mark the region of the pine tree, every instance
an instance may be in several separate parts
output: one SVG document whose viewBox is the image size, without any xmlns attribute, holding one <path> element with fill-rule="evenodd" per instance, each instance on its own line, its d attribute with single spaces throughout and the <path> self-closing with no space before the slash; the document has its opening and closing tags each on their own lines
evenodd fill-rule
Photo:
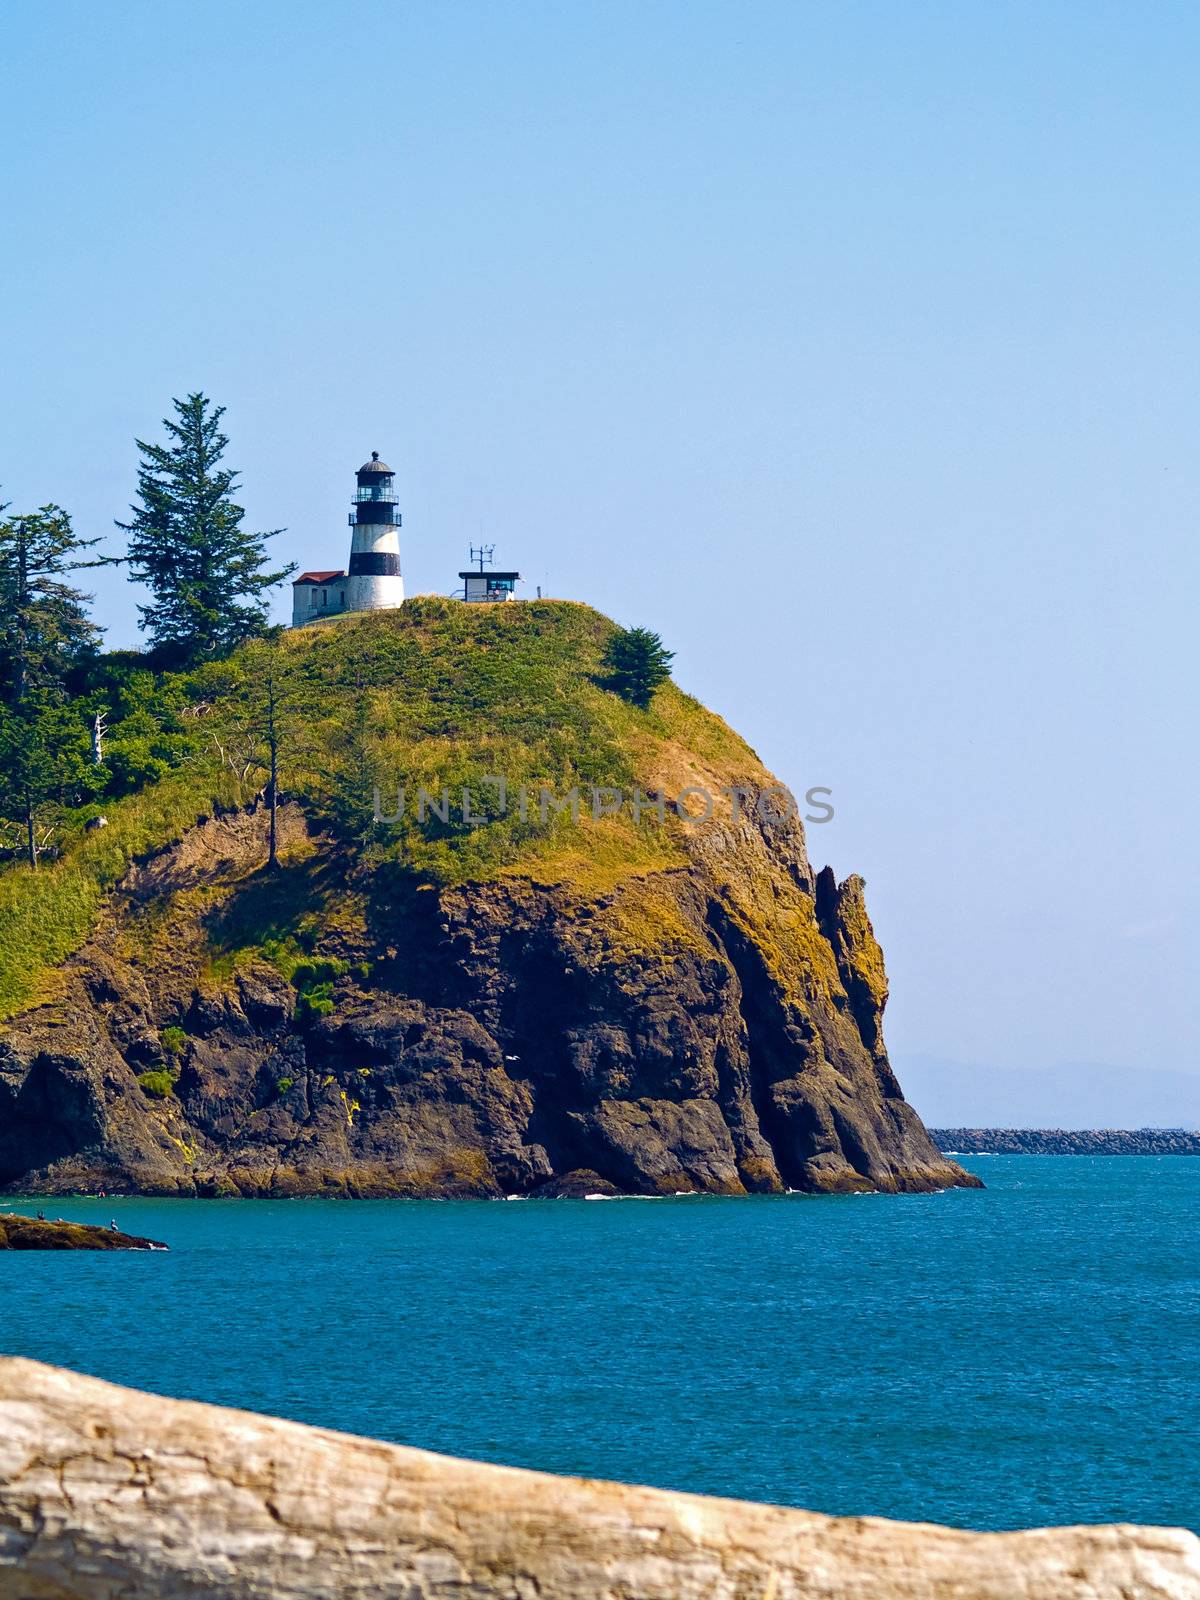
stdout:
<svg viewBox="0 0 1200 1600">
<path fill-rule="evenodd" d="M 302 708 L 300 683 L 290 659 L 275 641 L 263 641 L 252 644 L 237 660 L 241 675 L 235 702 L 235 716 L 243 741 L 266 780 L 265 795 L 269 809 L 268 867 L 278 867 L 278 811 L 283 773 L 307 752 L 306 723 Z"/>
<path fill-rule="evenodd" d="M 608 671 L 607 686 L 641 709 L 648 709 L 655 692 L 670 676 L 670 665 L 675 653 L 666 650 L 659 634 L 643 628 L 617 630 L 610 638 L 602 660 Z"/>
<path fill-rule="evenodd" d="M 91 599 L 64 579 L 74 570 L 109 564 L 112 558 L 88 558 L 85 553 L 99 541 L 75 536 L 68 512 L 50 503 L 28 515 L 8 518 L 0 515 L 0 693 L 7 704 L 19 707 L 29 694 L 61 688 L 68 672 L 93 650 L 100 631 L 87 617 L 86 608 Z"/>
<path fill-rule="evenodd" d="M 189 679 L 215 701 L 215 713 L 209 720 L 209 737 L 222 765 L 233 773 L 241 789 L 249 783 L 260 786 L 269 809 L 268 866 L 279 866 L 279 807 L 289 773 L 309 767 L 317 754 L 310 728 L 322 702 L 320 687 L 315 693 L 290 653 L 273 637 L 253 641 L 229 659 L 204 666 Z"/>
<path fill-rule="evenodd" d="M 101 791 L 108 774 L 92 761 L 89 730 L 75 710 L 45 693 L 28 693 L 19 708 L 0 707 L 0 819 L 21 842 L 21 849 L 33 869 L 52 835 L 71 810 Z"/>
<path fill-rule="evenodd" d="M 138 472 L 138 505 L 132 506 L 132 522 L 116 524 L 128 535 L 131 576 L 149 586 L 155 603 L 139 607 L 140 625 L 171 660 L 189 664 L 218 657 L 242 641 L 263 632 L 267 613 L 265 594 L 295 571 L 295 563 L 269 571 L 265 542 L 284 531 L 248 532 L 241 526 L 245 511 L 232 498 L 239 485 L 237 473 L 220 465 L 229 441 L 219 427 L 224 411 L 198 392 L 173 401 L 177 420 L 164 419 L 168 444 L 135 441 L 142 457 Z"/>
</svg>

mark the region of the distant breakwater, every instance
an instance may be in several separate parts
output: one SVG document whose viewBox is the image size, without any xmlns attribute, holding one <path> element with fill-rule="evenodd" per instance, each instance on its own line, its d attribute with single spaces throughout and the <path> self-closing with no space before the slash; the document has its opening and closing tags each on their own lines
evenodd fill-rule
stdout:
<svg viewBox="0 0 1200 1600">
<path fill-rule="evenodd" d="M 929 1128 L 929 1134 L 942 1153 L 965 1155 L 994 1154 L 1094 1155 L 1200 1155 L 1200 1132 L 1154 1128 L 1127 1130 L 1112 1129 L 1066 1130 L 1061 1129 Z"/>
</svg>

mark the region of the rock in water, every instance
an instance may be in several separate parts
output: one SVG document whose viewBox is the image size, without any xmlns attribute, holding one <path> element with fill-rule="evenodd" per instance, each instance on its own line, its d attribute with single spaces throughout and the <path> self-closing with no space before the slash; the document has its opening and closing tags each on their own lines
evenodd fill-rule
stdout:
<svg viewBox="0 0 1200 1600">
<path fill-rule="evenodd" d="M 1119 1525 L 983 1534 L 869 1518 L 838 1519 L 790 1509 L 548 1475 L 459 1460 L 222 1408 L 162 1399 L 23 1360 L 0 1359 L 0 1600 L 449 1600 L 833 1600 L 1196 1600 L 1200 1595 L 1200 1542 L 1187 1531 Z"/>
<path fill-rule="evenodd" d="M 33 1218 L 16 1214 L 0 1214 L 0 1250 L 167 1250 L 166 1244 L 136 1236 L 128 1235 L 116 1229 L 56 1220 Z"/>
<path fill-rule="evenodd" d="M 451 1195 L 913 1190 L 979 1183 L 935 1148 L 889 1067 L 881 1030 L 888 983 L 859 879 L 811 869 L 802 826 L 753 752 L 718 719 L 668 684 L 648 714 L 628 706 L 595 682 L 610 625 L 585 608 L 551 604 L 453 609 L 416 603 L 291 642 L 289 658 L 334 677 L 348 641 L 376 661 L 404 663 L 393 685 L 382 670 L 370 717 L 414 766 L 451 738 L 459 785 L 473 783 L 476 810 L 490 793 L 486 773 L 511 775 L 508 813 L 484 827 L 418 824 L 415 794 L 394 839 L 369 853 L 333 826 L 320 795 L 280 811 L 281 872 L 265 872 L 267 815 L 261 806 L 214 815 L 129 869 L 88 940 L 57 977 L 58 997 L 12 1017 L 0 1033 L 0 1186 L 19 1193 L 111 1188 L 157 1193 Z M 522 821 L 516 784 L 552 756 L 582 795 L 578 819 L 542 809 L 535 783 Z M 578 777 L 582 763 L 646 804 L 612 817 Z M 710 817 L 690 823 L 646 797 L 707 794 Z M 462 768 L 477 750 L 478 776 Z"/>
</svg>

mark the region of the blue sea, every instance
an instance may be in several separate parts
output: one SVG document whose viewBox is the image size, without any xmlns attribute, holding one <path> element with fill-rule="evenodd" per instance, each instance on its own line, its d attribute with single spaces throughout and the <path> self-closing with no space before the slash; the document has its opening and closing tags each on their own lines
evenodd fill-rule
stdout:
<svg viewBox="0 0 1200 1600">
<path fill-rule="evenodd" d="M 988 1528 L 1113 1519 L 1200 1527 L 1200 1158 L 968 1157 L 988 1188 L 927 1196 L 510 1202 L 41 1201 L 48 1215 L 107 1222 L 169 1242 L 169 1254 L 0 1254 L 0 1347 L 146 1389 L 248 1408 L 473 1458 L 847 1512 Z"/>
</svg>

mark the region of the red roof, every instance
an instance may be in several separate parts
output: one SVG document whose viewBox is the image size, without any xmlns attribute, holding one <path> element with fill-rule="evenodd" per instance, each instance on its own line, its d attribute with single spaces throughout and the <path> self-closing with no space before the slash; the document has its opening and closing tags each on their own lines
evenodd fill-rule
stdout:
<svg viewBox="0 0 1200 1600">
<path fill-rule="evenodd" d="M 311 571 L 303 573 L 293 581 L 293 586 L 307 583 L 322 584 L 344 577 L 346 573 L 341 569 L 327 570 Z"/>
</svg>

